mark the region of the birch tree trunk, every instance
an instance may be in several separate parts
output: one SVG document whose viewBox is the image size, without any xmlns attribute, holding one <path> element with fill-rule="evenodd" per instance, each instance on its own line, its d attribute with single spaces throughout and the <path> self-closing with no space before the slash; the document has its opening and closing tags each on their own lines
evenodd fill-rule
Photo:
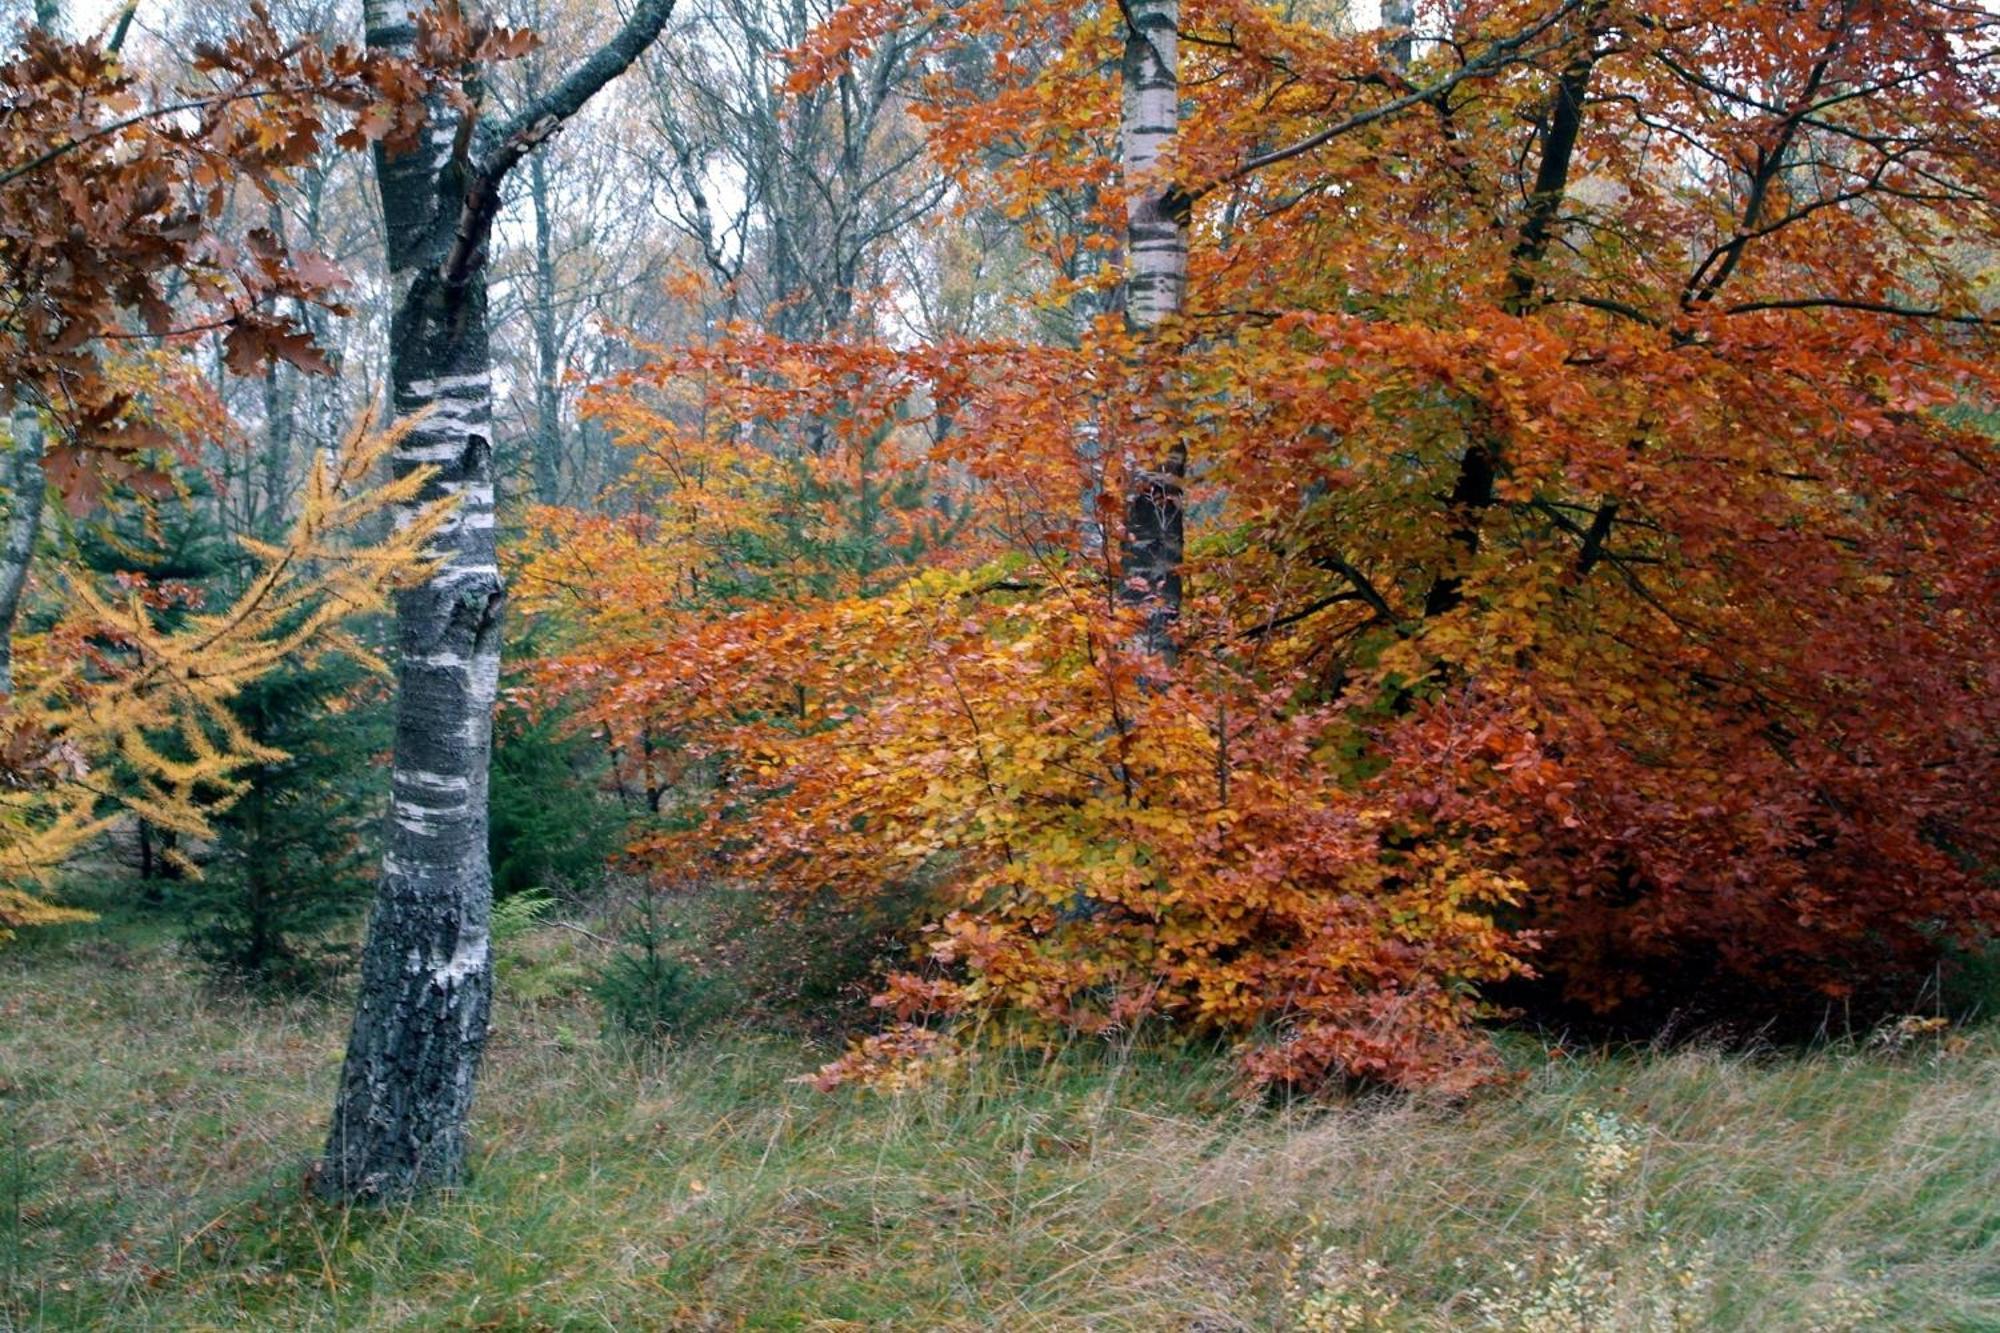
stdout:
<svg viewBox="0 0 2000 1333">
<path fill-rule="evenodd" d="M 360 994 L 317 1186 L 321 1195 L 346 1201 L 404 1198 L 462 1178 L 468 1116 L 487 1029 L 492 993 L 487 793 L 492 715 L 500 668 L 500 611 L 504 594 L 495 548 L 492 365 L 487 316 L 486 246 L 506 174 L 657 38 L 672 0 L 642 0 L 617 36 L 499 132 L 495 146 L 477 163 L 439 96 L 420 147 L 397 155 L 378 153 L 376 165 L 392 283 L 390 385 L 394 417 L 401 422 L 426 412 L 394 453 L 394 470 L 436 469 L 418 504 L 451 495 L 459 504 L 432 549 L 441 566 L 427 581 L 401 594 L 397 602 L 398 680 L 391 819 L 386 852 L 364 952 Z M 366 0 L 368 45 L 393 51 L 407 49 L 417 36 L 407 0 Z"/>
<path fill-rule="evenodd" d="M 1123 67 L 1122 148 L 1127 207 L 1125 294 L 1127 327 L 1141 339 L 1141 376 L 1157 374 L 1151 335 L 1181 312 L 1186 285 L 1189 199 L 1174 187 L 1163 159 L 1178 133 L 1178 0 L 1130 0 Z M 1175 426 L 1157 426 L 1160 414 L 1141 409 L 1127 469 L 1128 485 L 1120 595 L 1125 604 L 1145 608 L 1140 647 L 1153 657 L 1171 661 L 1180 606 L 1184 527 L 1185 446 Z M 1171 394 L 1171 381 L 1163 377 L 1143 386 L 1148 394 Z"/>
<path fill-rule="evenodd" d="M 459 508 L 431 552 L 445 561 L 435 575 L 397 598 L 398 681 L 390 828 L 364 956 L 360 994 L 320 1181 L 322 1192 L 346 1198 L 392 1197 L 459 1178 L 465 1157 L 465 1127 L 488 1021 L 491 993 L 486 791 L 492 704 L 499 674 L 501 582 L 496 563 L 493 508 L 491 367 L 483 269 L 451 284 L 442 272 L 461 213 L 444 178 L 452 162 L 456 126 L 436 99 L 422 145 L 395 157 L 377 150 L 377 172 L 394 302 L 389 367 L 392 413 L 398 422 L 430 409 L 396 449 L 392 463 L 399 477 L 423 466 L 438 469 L 421 502 L 457 495 Z M 368 0 L 366 38 L 371 47 L 405 51 L 416 37 L 410 12 L 394 0 Z"/>
<path fill-rule="evenodd" d="M 1414 39 L 1411 30 L 1415 22 L 1415 0 L 1382 0 L 1380 7 L 1381 26 L 1388 29 L 1402 29 L 1402 33 L 1391 42 L 1389 49 L 1392 61 L 1399 68 L 1406 68 L 1412 60 L 1414 51 Z"/>
</svg>

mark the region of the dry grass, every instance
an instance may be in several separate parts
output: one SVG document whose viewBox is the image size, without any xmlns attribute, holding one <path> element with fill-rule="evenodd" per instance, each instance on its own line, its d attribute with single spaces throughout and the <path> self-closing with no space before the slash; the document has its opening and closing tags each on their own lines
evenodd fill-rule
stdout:
<svg viewBox="0 0 2000 1333">
<path fill-rule="evenodd" d="M 1583 1244 L 1589 1263 L 1642 1286 L 1658 1254 L 1705 1251 L 1713 1278 L 1697 1328 L 2000 1329 L 2000 1039 L 1920 1037 L 1900 1053 L 1846 1047 L 1761 1060 L 1694 1051 L 1560 1059 L 1518 1042 L 1523 1085 L 1460 1110 L 1397 1104 L 1263 1108 L 1236 1099 L 1226 1062 L 1185 1053 L 1087 1048 L 987 1054 L 936 1085 L 897 1097 L 817 1094 L 786 1081 L 824 1055 L 778 1039 L 735 1036 L 645 1062 L 599 1040 L 596 1013 L 571 988 L 594 944 L 568 932 L 541 930 L 512 945 L 516 1000 L 503 1002 L 481 1101 L 479 1171 L 463 1192 L 419 1210 L 348 1214 L 307 1204 L 299 1185 L 322 1128 L 344 1032 L 337 1007 L 260 1008 L 207 996 L 160 942 L 77 928 L 0 957 L 0 1328 L 266 1328 L 1273 1329 L 1305 1322 L 1314 1294 L 1372 1266 L 1383 1292 L 1357 1327 L 1477 1328 L 1478 1288 L 1534 1291 Z M 1638 1129 L 1635 1163 L 1617 1187 L 1633 1228 L 1601 1246 L 1583 1226 L 1585 1185 L 1568 1127 L 1597 1110 Z M 1314 1258 L 1330 1246 L 1337 1261 L 1315 1278 Z"/>
</svg>

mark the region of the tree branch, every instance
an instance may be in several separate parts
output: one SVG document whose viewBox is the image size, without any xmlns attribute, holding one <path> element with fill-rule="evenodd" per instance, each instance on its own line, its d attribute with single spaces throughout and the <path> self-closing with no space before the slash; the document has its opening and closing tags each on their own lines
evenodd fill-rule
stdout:
<svg viewBox="0 0 2000 1333">
<path fill-rule="evenodd" d="M 675 0 L 641 0 L 615 35 L 548 92 L 530 102 L 498 132 L 497 141 L 476 168 L 466 192 L 456 239 L 442 271 L 447 284 L 461 282 L 476 268 L 500 202 L 500 186 L 509 172 L 530 152 L 550 138 L 600 90 L 631 66 L 658 37 L 673 11 Z"/>
<path fill-rule="evenodd" d="M 1807 297 L 1790 299 L 1748 302 L 1726 307 L 1725 314 L 1737 314 L 1771 310 L 1797 310 L 1821 308 L 1845 309 L 1915 319 L 1923 319 L 1975 326 L 2000 326 L 2000 316 L 1989 316 L 1954 314 L 1938 309 L 1904 306 L 1897 304 L 1831 297 Z"/>
<path fill-rule="evenodd" d="M 1497 69 L 1519 55 L 1528 44 L 1579 8 L 1582 0 L 1566 0 L 1542 19 L 1510 37 L 1497 41 L 1451 74 L 1430 85 L 1350 117 L 1293 144 L 1252 157 L 1214 181 L 1186 192 L 1190 202 L 1269 166 L 1301 156 L 1341 136 L 1409 108 L 1435 100 L 1468 79 Z"/>
<path fill-rule="evenodd" d="M 640 0 L 620 30 L 556 86 L 527 105 L 501 129 L 497 145 L 479 167 L 479 174 L 497 182 L 529 151 L 549 137 L 613 79 L 623 73 L 655 41 L 673 12 L 675 0 Z"/>
</svg>

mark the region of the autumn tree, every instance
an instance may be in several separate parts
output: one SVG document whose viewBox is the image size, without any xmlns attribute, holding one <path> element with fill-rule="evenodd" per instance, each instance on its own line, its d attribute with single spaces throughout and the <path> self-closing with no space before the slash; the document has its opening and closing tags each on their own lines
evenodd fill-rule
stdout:
<svg viewBox="0 0 2000 1333">
<path fill-rule="evenodd" d="M 13 693 L 11 639 L 28 577 L 47 489 L 42 475 L 43 427 L 39 410 L 32 398 L 16 394 L 9 423 L 10 436 L 6 467 L 8 502 L 4 542 L 0 542 L 0 698 Z M 52 32 L 60 20 L 60 7 L 51 0 L 40 0 L 34 11 L 34 29 L 46 35 Z"/>
<path fill-rule="evenodd" d="M 30 894 L 33 882 L 123 814 L 190 836 L 212 835 L 211 815 L 241 792 L 242 769 L 274 753 L 248 738 L 228 707 L 247 680 L 323 647 L 345 613 L 367 606 L 415 557 L 397 538 L 370 555 L 346 554 L 333 541 L 400 497 L 361 494 L 373 446 L 358 436 L 334 460 L 318 460 L 297 522 L 246 549 L 248 585 L 222 609 L 160 615 L 177 595 L 136 577 L 109 589 L 73 563 L 46 570 L 59 604 L 55 630 L 35 636 L 33 660 L 16 664 L 16 617 L 34 560 L 46 493 L 83 516 L 111 489 L 143 498 L 176 491 L 181 470 L 219 440 L 222 427 L 184 352 L 199 333 L 214 332 L 220 364 L 247 376 L 281 360 L 318 373 L 328 367 L 294 311 L 335 308 L 344 276 L 321 255 L 289 247 L 278 233 L 222 220 L 231 189 L 270 193 L 293 167 L 334 145 L 410 135 L 422 112 L 408 92 L 425 84 L 429 72 L 348 47 L 286 43 L 260 8 L 216 41 L 198 43 L 169 80 L 129 67 L 120 46 L 131 27 L 127 5 L 98 37 L 66 39 L 47 4 L 0 69 L 0 132 L 10 165 L 0 173 L 0 272 L 11 312 L 0 326 L 0 373 L 14 416 L 9 532 L 0 589 L 6 696 L 0 700 L 10 795 L 4 818 L 8 925 L 49 916 Z M 431 530 L 429 513 L 413 515 L 409 543 Z"/>
<path fill-rule="evenodd" d="M 703 796 L 713 822 L 647 849 L 664 867 L 713 857 L 786 890 L 863 893 L 921 870 L 940 884 L 929 953 L 882 1001 L 899 1019 L 998 1010 L 1091 1031 L 1153 1019 L 1240 1036 L 1259 1077 L 1311 1084 L 1352 1076 L 1452 1086 L 1481 1076 L 1478 1017 L 1515 984 L 1599 1015 L 1641 1015 L 1700 996 L 1739 1018 L 1893 1000 L 1950 940 L 1979 941 L 1996 927 L 1993 499 L 1994 312 L 1976 264 L 2000 239 L 1992 182 L 2000 23 L 1929 2 L 1716 5 L 1695 0 L 1490 0 L 1364 33 L 1230 0 L 1090 8 L 863 1 L 843 8 L 795 53 L 795 82 L 832 80 L 880 45 L 927 34 L 910 59 L 983 76 L 929 85 L 921 111 L 943 170 L 1030 219 L 1061 193 L 1126 210 L 1125 320 L 1100 320 L 1073 346 L 991 341 L 839 348 L 783 342 L 709 353 L 702 392 L 731 420 L 778 419 L 774 395 L 825 401 L 855 421 L 949 417 L 920 459 L 968 478 L 978 514 L 964 541 L 883 584 L 779 606 L 730 603 L 607 656 L 548 662 L 551 686 L 597 693 L 592 715 L 680 720 L 696 753 L 728 758 L 730 781 Z M 880 1068 L 934 1040 L 935 1028 L 904 1026 L 854 1055 L 848 1073 Z M 1125 497 L 1122 542 L 1092 543 L 1093 493 Z M 1054 300 L 1074 255 L 1047 251 Z M 1172 266 L 1186 235 L 1185 299 Z"/>
</svg>

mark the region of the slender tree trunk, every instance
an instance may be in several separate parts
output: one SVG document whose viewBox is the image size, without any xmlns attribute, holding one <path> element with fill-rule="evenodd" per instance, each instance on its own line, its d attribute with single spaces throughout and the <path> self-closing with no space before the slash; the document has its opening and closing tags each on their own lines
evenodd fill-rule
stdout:
<svg viewBox="0 0 2000 1333">
<path fill-rule="evenodd" d="M 1385 28 L 1405 30 L 1390 44 L 1389 51 L 1392 60 L 1399 68 L 1407 67 L 1413 56 L 1414 41 L 1410 31 L 1415 21 L 1415 0 L 1382 0 L 1380 7 L 1381 24 Z"/>
<path fill-rule="evenodd" d="M 459 505 L 431 548 L 441 565 L 426 581 L 398 596 L 398 684 L 391 818 L 383 866 L 363 957 L 360 993 L 317 1189 L 326 1197 L 347 1200 L 399 1199 L 460 1180 L 466 1160 L 468 1115 L 488 1025 L 492 991 L 487 799 L 492 717 L 500 669 L 502 582 L 496 560 L 491 368 L 486 275 L 487 243 L 505 175 L 656 38 L 671 9 L 671 0 L 641 0 L 617 36 L 499 132 L 493 151 L 475 164 L 442 97 L 434 97 L 422 145 L 397 155 L 378 152 L 376 165 L 393 293 L 389 376 L 394 417 L 401 422 L 423 414 L 394 452 L 396 473 L 434 469 L 420 503 L 451 495 Z M 407 50 L 417 36 L 409 0 L 365 0 L 369 46 Z"/>
<path fill-rule="evenodd" d="M 283 529 L 290 493 L 291 463 L 298 393 L 296 373 L 275 365 L 267 369 L 262 389 L 263 405 L 266 417 L 266 435 L 261 463 L 260 498 L 252 529 L 265 535 Z"/>
<path fill-rule="evenodd" d="M 557 323 L 557 283 L 553 250 L 554 216 L 545 162 L 539 155 L 529 160 L 529 199 L 533 214 L 535 242 L 535 268 L 531 309 L 537 353 L 535 471 L 537 499 L 552 506 L 561 500 L 563 443 L 559 384 L 561 368 Z"/>
<path fill-rule="evenodd" d="M 12 436 L 9 452 L 9 496 L 4 545 L 0 547 L 0 698 L 11 697 L 13 690 L 12 636 L 38 537 L 47 486 L 42 466 L 44 438 L 40 415 L 30 403 L 17 403 L 9 420 Z"/>
<path fill-rule="evenodd" d="M 1547 257 L 1583 125 L 1588 88 L 1597 58 L 1595 23 L 1587 24 L 1582 47 L 1560 72 L 1552 99 L 1535 180 L 1511 256 L 1501 306 L 1509 315 L 1524 316 L 1541 304 L 1537 294 L 1540 267 Z M 1459 553 L 1460 565 L 1437 574 L 1425 594 L 1424 617 L 1444 615 L 1462 604 L 1464 572 L 1478 554 L 1485 514 L 1494 504 L 1503 452 L 1499 440 L 1475 440 L 1461 454 L 1448 504 L 1454 523 L 1449 537 Z"/>
<path fill-rule="evenodd" d="M 1178 133 L 1179 111 L 1177 33 L 1180 0 L 1130 0 L 1123 68 L 1122 138 L 1124 179 L 1128 191 L 1125 288 L 1127 326 L 1140 337 L 1142 390 L 1146 396 L 1172 393 L 1171 377 L 1158 375 L 1151 335 L 1181 312 L 1186 282 L 1189 200 L 1174 187 L 1162 159 Z M 1184 527 L 1185 446 L 1174 425 L 1155 426 L 1162 413 L 1141 409 L 1127 470 L 1128 484 L 1120 595 L 1125 604 L 1144 608 L 1146 617 L 1140 645 L 1150 656 L 1171 661 L 1180 606 Z"/>
<path fill-rule="evenodd" d="M 11 434 L 6 473 L 9 497 L 4 544 L 0 544 L 0 700 L 13 695 L 12 637 L 39 534 L 46 493 L 46 480 L 42 465 L 45 448 L 43 425 L 35 405 L 20 396 L 19 388 L 9 421 Z M 34 25 L 46 33 L 61 27 L 60 0 L 35 0 Z"/>
<path fill-rule="evenodd" d="M 244 519 L 252 531 L 260 536 L 267 536 L 283 527 L 290 486 L 290 466 L 298 394 L 296 371 L 275 360 L 266 370 L 262 386 L 262 404 L 265 416 L 265 437 L 258 478 L 254 487 L 246 482 L 246 492 L 255 492 L 255 503 L 246 502 Z M 288 241 L 285 214 L 275 199 L 268 207 L 268 227 L 283 241 Z"/>
</svg>

